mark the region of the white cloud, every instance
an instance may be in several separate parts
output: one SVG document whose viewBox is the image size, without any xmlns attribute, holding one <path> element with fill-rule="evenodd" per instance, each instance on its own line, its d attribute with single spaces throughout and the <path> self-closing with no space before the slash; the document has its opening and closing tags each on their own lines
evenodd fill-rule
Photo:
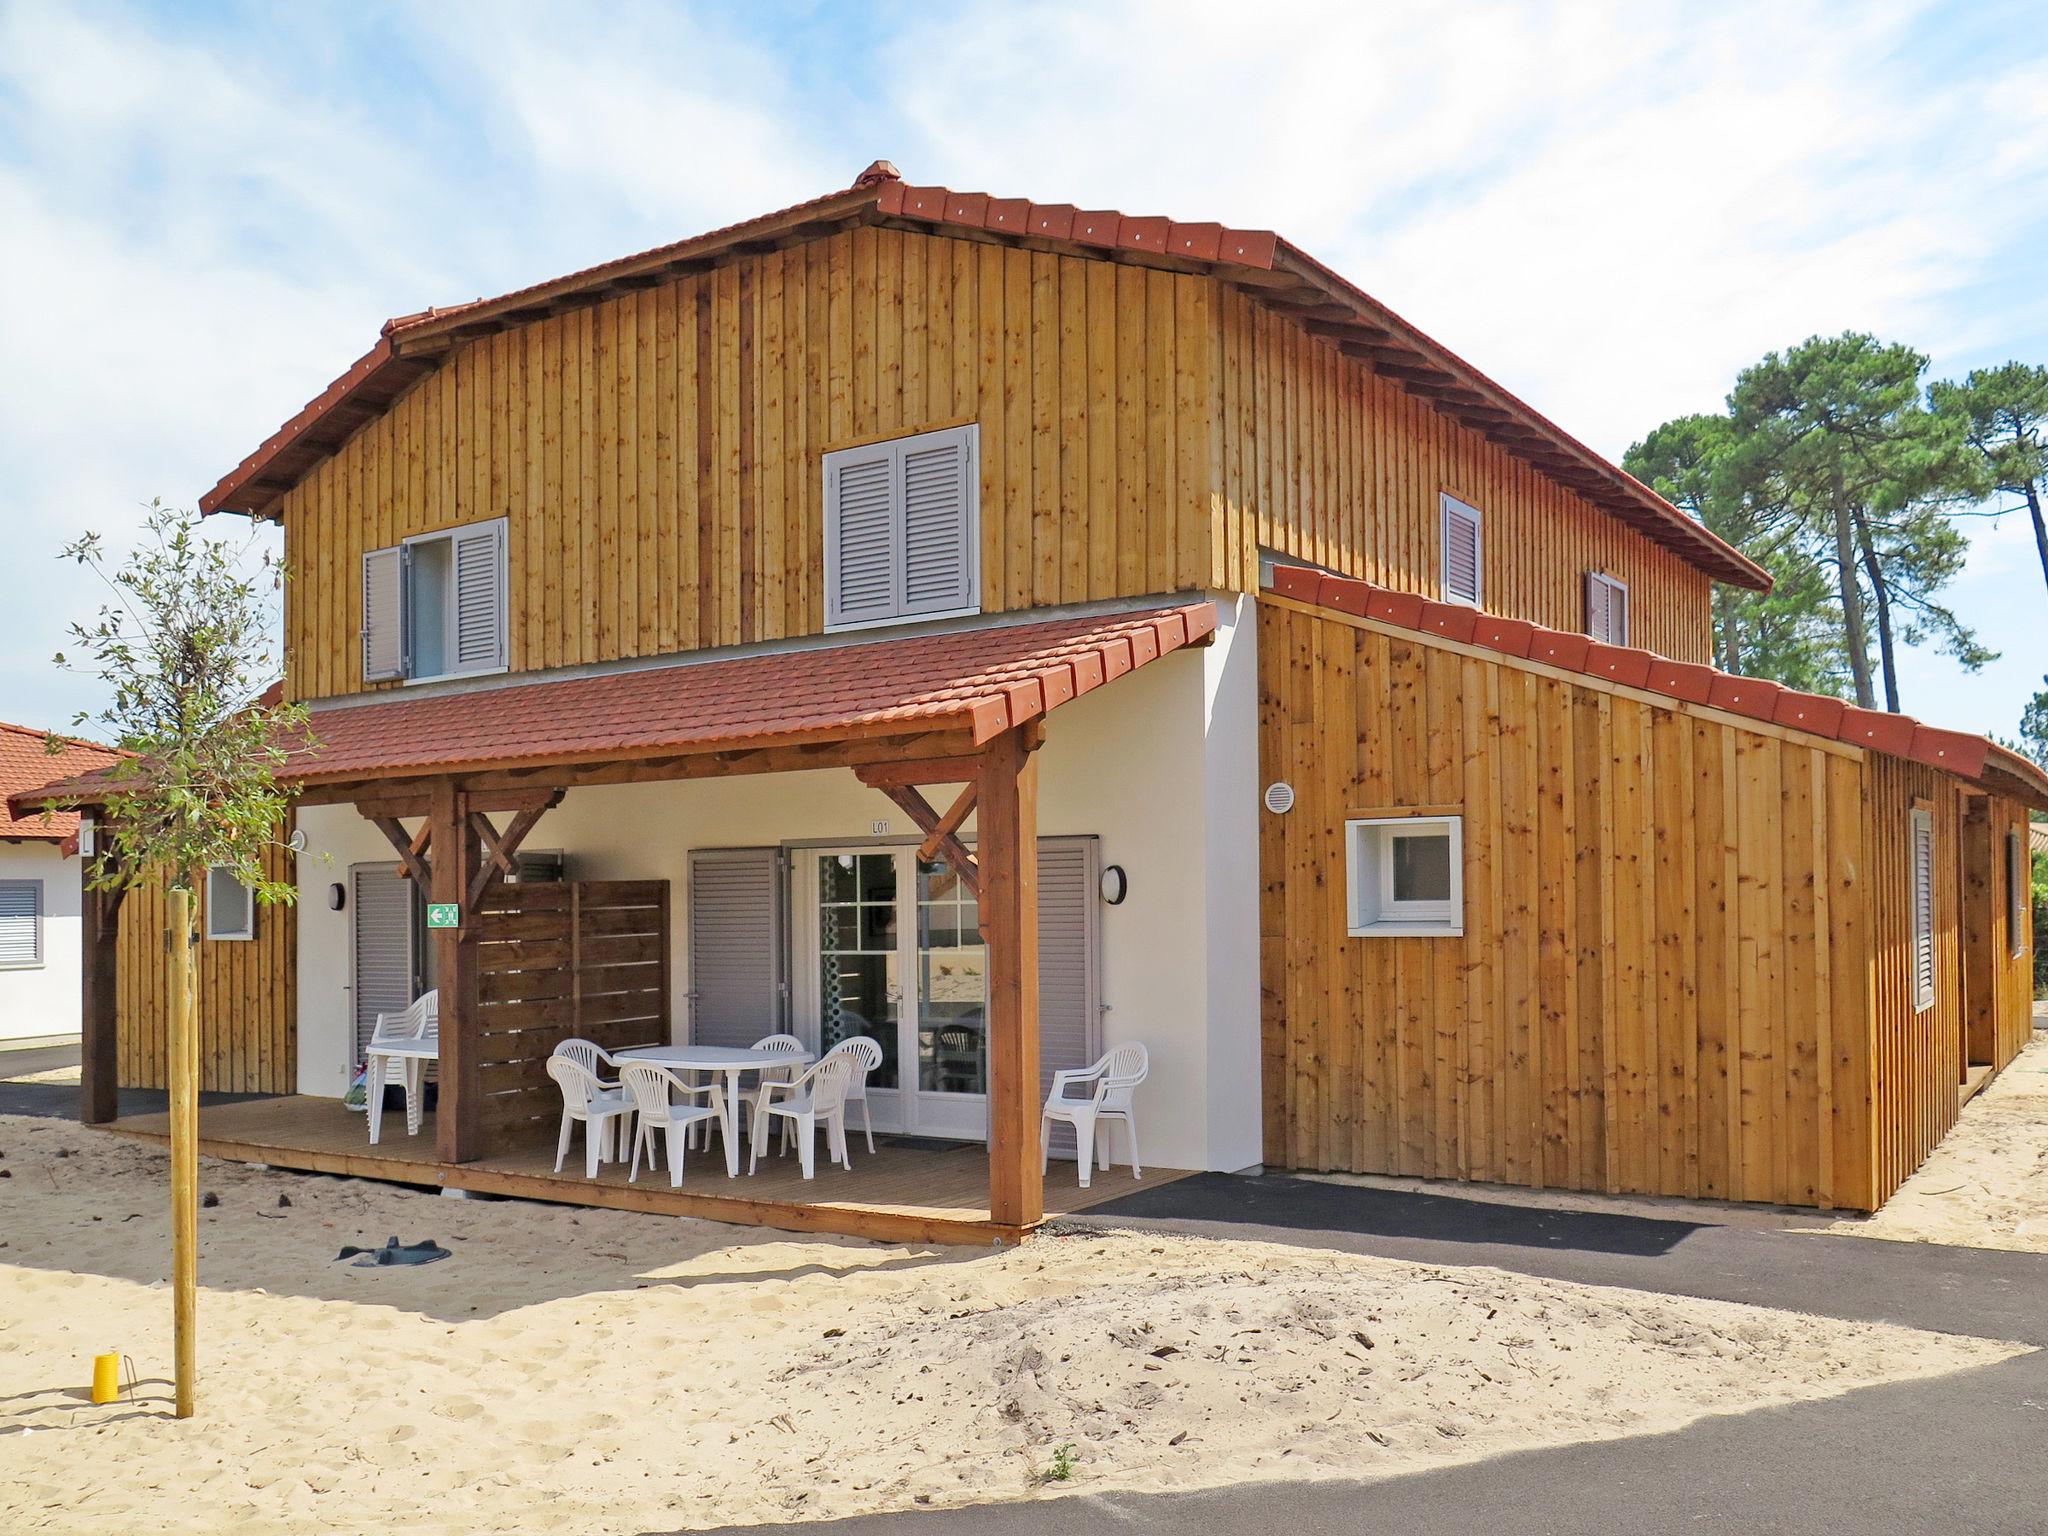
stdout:
<svg viewBox="0 0 2048 1536">
<path fill-rule="evenodd" d="M 102 4 L 0 3 L 0 503 L 16 560 L 31 568 L 78 526 L 111 524 L 153 493 L 188 502 L 364 349 L 384 316 L 514 286 L 841 186 L 873 154 L 892 155 L 912 180 L 1280 229 L 1609 453 L 1671 413 L 1715 406 L 1741 364 L 1810 333 L 1857 326 L 1915 341 L 1945 369 L 2048 346 L 2048 292 L 2037 280 L 2048 186 L 2048 95 L 2039 90 L 2042 43 L 2022 27 L 1981 58 L 1928 60 L 1923 40 L 1962 36 L 1957 7 L 1932 24 L 1917 4 L 1589 4 L 1291 5 L 1084 3 L 708 12 L 637 3 L 579 11 L 476 3 L 381 13 L 274 12 L 259 27 Z M 0 716 L 65 714 L 69 689 L 46 670 L 62 619 L 90 608 L 91 595 L 52 567 L 0 630 Z M 1984 540 L 1966 581 L 2017 654 L 2023 563 L 2004 529 Z M 1977 700 L 1982 725 L 2012 711 Z"/>
</svg>

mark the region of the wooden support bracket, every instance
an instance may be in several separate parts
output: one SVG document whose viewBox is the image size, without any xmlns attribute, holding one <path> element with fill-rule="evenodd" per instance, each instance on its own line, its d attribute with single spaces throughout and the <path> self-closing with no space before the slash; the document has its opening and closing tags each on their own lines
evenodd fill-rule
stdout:
<svg viewBox="0 0 2048 1536">
<path fill-rule="evenodd" d="M 978 784 L 969 781 L 952 805 L 929 831 L 917 851 L 917 859 L 927 862 L 935 857 L 943 845 L 953 840 L 958 830 L 973 809 L 978 795 Z"/>
<path fill-rule="evenodd" d="M 425 851 L 431 840 L 429 827 L 422 827 L 422 836 L 416 839 L 408 836 L 401 824 L 394 816 L 372 815 L 367 818 L 386 838 L 398 855 L 405 872 L 423 893 L 432 890 L 432 872 Z"/>
<path fill-rule="evenodd" d="M 469 820 L 482 842 L 483 858 L 467 889 L 465 915 L 473 914 L 495 878 L 513 876 L 516 872 L 516 855 L 526 837 L 544 813 L 562 800 L 562 791 L 556 790 L 542 801 L 520 810 L 503 833 L 499 834 L 484 812 L 470 811 Z"/>
<path fill-rule="evenodd" d="M 900 785 L 879 786 L 894 804 L 900 807 L 927 836 L 927 844 L 936 843 L 935 851 L 943 851 L 948 864 L 968 890 L 979 899 L 980 879 L 975 859 L 960 842 L 956 834 L 958 819 L 950 826 L 944 825 L 945 819 L 914 786 Z M 975 791 L 971 784 L 953 808 L 962 818 L 971 806 Z M 921 846 L 920 857 L 929 857 Z"/>
</svg>

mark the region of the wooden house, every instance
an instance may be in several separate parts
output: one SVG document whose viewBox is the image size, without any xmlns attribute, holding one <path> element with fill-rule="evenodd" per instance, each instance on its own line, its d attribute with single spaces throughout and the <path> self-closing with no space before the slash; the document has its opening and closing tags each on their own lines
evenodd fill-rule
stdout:
<svg viewBox="0 0 2048 1536">
<path fill-rule="evenodd" d="M 1049 1072 L 1137 1038 L 1154 1063 L 1141 1103 L 1147 1159 L 1173 1169 L 1338 1169 L 1871 1208 L 1885 1197 L 2025 1034 L 2025 881 L 2010 874 L 2026 805 L 2048 805 L 2048 776 L 1994 745 L 1710 670 L 1712 583 L 1767 584 L 1753 563 L 1361 291 L 1274 234 L 910 186 L 879 163 L 843 192 L 497 298 L 409 315 L 201 501 L 284 527 L 288 693 L 310 704 L 318 749 L 299 763 L 300 897 L 285 986 L 251 999 L 244 1081 L 290 1097 L 212 1125 L 214 1150 L 284 1163 L 619 1204 L 625 1187 L 535 1174 L 556 1108 L 540 1059 L 563 1036 L 741 1043 L 784 1028 L 821 1047 L 858 1032 L 883 1043 L 876 1121 L 920 1148 L 987 1143 L 971 1196 L 923 1199 L 962 1167 L 957 1151 L 819 1191 L 710 1178 L 656 1208 L 871 1233 L 1008 1236 L 1030 1229 L 1072 1175 L 1040 1177 L 1037 1112 Z M 396 1172 L 332 1130 L 372 1019 L 432 984 L 442 993 L 442 1048 L 433 1141 Z M 89 1051 L 118 1038 L 103 996 L 88 1010 Z"/>
</svg>

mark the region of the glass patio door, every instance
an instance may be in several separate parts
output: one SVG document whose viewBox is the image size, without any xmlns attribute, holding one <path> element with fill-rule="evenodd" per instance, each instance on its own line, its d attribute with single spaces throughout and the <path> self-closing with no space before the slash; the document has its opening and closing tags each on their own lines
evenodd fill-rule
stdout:
<svg viewBox="0 0 2048 1536">
<path fill-rule="evenodd" d="M 942 861 L 921 865 L 912 849 L 867 847 L 812 851 L 799 896 L 811 916 L 807 987 L 821 1053 L 855 1034 L 869 1036 L 880 1046 L 884 1063 L 869 1076 L 870 1106 L 876 1128 L 935 1137 L 981 1139 L 986 1136 L 986 950 L 980 937 L 976 902 Z"/>
</svg>

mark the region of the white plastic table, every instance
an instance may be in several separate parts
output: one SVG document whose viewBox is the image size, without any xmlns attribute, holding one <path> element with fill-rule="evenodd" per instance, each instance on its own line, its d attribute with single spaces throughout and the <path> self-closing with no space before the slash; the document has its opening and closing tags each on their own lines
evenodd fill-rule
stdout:
<svg viewBox="0 0 2048 1536">
<path fill-rule="evenodd" d="M 613 1053 L 614 1060 L 643 1060 L 673 1069 L 709 1072 L 723 1076 L 727 1098 L 727 1128 L 724 1138 L 729 1177 L 737 1177 L 740 1171 L 738 1126 L 740 1122 L 741 1078 L 746 1071 L 806 1066 L 814 1059 L 810 1051 L 792 1048 L 761 1050 L 746 1048 L 687 1045 L 633 1047 Z"/>
</svg>

